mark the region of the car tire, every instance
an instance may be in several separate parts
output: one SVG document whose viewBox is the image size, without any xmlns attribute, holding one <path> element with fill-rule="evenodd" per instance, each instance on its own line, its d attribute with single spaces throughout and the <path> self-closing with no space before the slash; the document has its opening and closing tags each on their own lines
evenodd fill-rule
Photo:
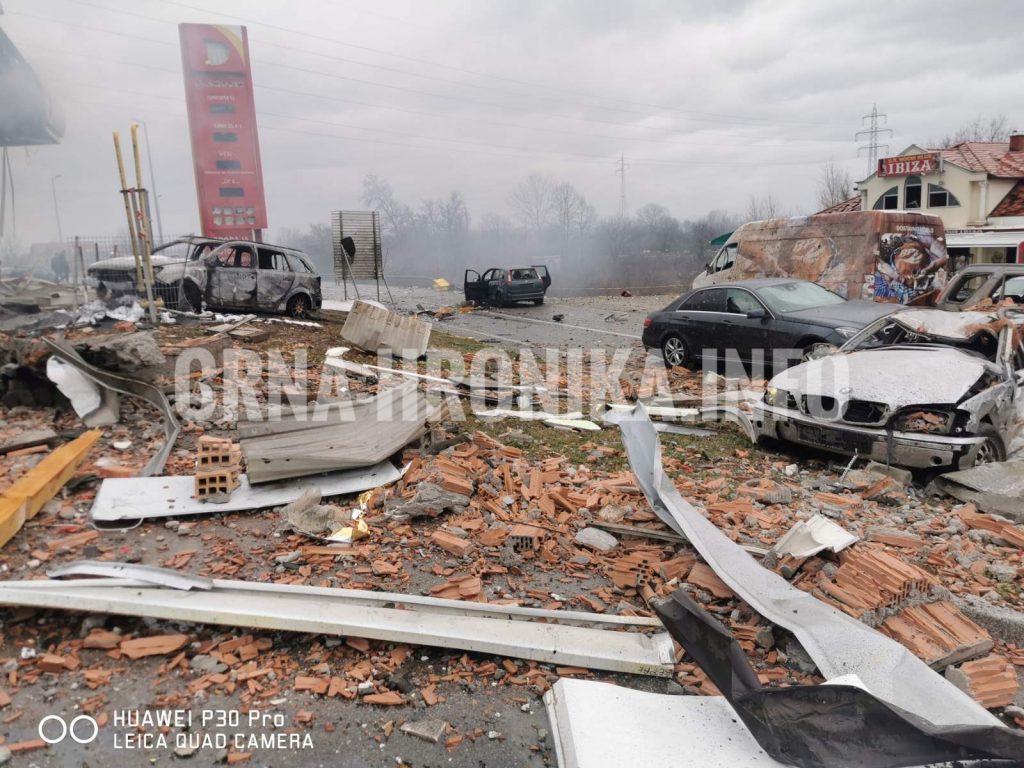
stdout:
<svg viewBox="0 0 1024 768">
<path fill-rule="evenodd" d="M 532 300 L 535 305 L 539 306 L 544 304 L 544 298 L 542 297 L 540 298 Z"/>
<path fill-rule="evenodd" d="M 661 349 L 664 362 L 667 368 L 680 367 L 690 367 L 692 362 L 688 346 L 684 338 L 677 334 L 671 333 L 662 338 Z"/>
<path fill-rule="evenodd" d="M 198 287 L 193 282 L 184 282 L 183 288 L 184 302 L 185 306 L 189 307 L 193 312 L 200 313 L 202 310 L 202 296 Z"/>
<path fill-rule="evenodd" d="M 288 301 L 286 307 L 287 314 L 292 317 L 299 318 L 303 318 L 308 317 L 311 313 L 311 300 L 306 294 L 300 293 L 291 297 Z"/>
<path fill-rule="evenodd" d="M 988 423 L 983 423 L 978 431 L 977 435 L 985 438 L 985 442 L 980 446 L 976 455 L 974 466 L 990 463 L 997 463 L 1005 461 L 1007 457 L 1004 443 L 995 427 Z"/>
</svg>

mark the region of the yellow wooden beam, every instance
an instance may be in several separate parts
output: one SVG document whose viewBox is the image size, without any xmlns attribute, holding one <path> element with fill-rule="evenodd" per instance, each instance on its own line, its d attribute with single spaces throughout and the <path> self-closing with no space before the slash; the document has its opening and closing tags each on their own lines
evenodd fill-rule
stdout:
<svg viewBox="0 0 1024 768">
<path fill-rule="evenodd" d="M 34 517 L 46 502 L 53 498 L 69 480 L 102 434 L 101 430 L 95 429 L 54 450 L 0 496 L 0 547 L 13 537 L 26 521 Z"/>
</svg>

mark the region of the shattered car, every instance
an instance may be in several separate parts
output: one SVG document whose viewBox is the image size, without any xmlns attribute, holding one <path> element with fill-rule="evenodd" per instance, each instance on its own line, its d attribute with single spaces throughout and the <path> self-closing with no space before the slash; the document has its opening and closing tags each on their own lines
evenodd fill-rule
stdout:
<svg viewBox="0 0 1024 768">
<path fill-rule="evenodd" d="M 965 267 L 952 277 L 936 299 L 935 306 L 944 309 L 957 310 L 970 309 L 983 302 L 1003 303 L 1009 301 L 1015 304 L 1024 304 L 1024 264 L 979 264 Z"/>
<path fill-rule="evenodd" d="M 843 345 L 835 354 L 805 362 L 772 378 L 762 401 L 755 404 L 752 418 L 758 438 L 775 438 L 834 453 L 853 455 L 912 468 L 961 468 L 1005 460 L 1009 447 L 1021 433 L 1024 416 L 1024 311 L 1006 308 L 990 312 L 907 309 L 877 320 Z"/>
<path fill-rule="evenodd" d="M 229 241 L 211 238 L 187 238 L 164 245 L 154 251 L 153 262 L 156 298 L 162 298 L 169 308 L 201 310 L 204 304 L 210 309 L 275 312 L 303 317 L 322 306 L 321 279 L 307 256 L 295 249 L 248 241 Z M 126 256 L 96 262 L 87 270 L 101 299 L 137 294 L 134 256 Z"/>
<path fill-rule="evenodd" d="M 172 309 L 187 309 L 188 305 L 182 292 L 183 278 L 188 265 L 224 242 L 217 238 L 189 237 L 172 241 L 154 249 L 151 258 L 154 275 L 154 298 L 163 300 L 165 306 Z M 96 291 L 97 296 L 103 300 L 114 300 L 122 296 L 145 297 L 145 291 L 138 283 L 136 259 L 131 255 L 110 258 L 94 262 L 86 270 L 87 281 Z"/>
<path fill-rule="evenodd" d="M 464 274 L 464 293 L 466 301 L 478 304 L 487 304 L 498 307 L 522 301 L 531 301 L 538 305 L 543 304 L 546 291 L 551 286 L 551 279 L 547 267 L 540 265 L 526 267 L 492 268 L 485 271 L 482 276 L 474 270 L 468 268 Z"/>
</svg>

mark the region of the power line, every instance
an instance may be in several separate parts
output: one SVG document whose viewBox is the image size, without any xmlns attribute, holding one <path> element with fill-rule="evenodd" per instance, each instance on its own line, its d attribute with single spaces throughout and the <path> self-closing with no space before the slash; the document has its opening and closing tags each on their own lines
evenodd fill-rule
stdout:
<svg viewBox="0 0 1024 768">
<path fill-rule="evenodd" d="M 855 134 L 855 140 L 860 141 L 862 136 L 867 138 L 867 144 L 858 148 L 858 156 L 866 149 L 868 161 L 867 175 L 869 176 L 877 171 L 878 149 L 889 150 L 889 144 L 879 144 L 878 137 L 887 133 L 890 137 L 894 134 L 890 128 L 879 128 L 879 120 L 887 122 L 887 115 L 878 113 L 876 104 L 874 104 L 871 112 L 867 115 L 862 116 L 862 126 L 865 121 L 870 121 L 868 129 L 860 131 Z"/>
<path fill-rule="evenodd" d="M 260 59 L 253 59 L 254 63 L 263 66 L 269 66 L 356 83 L 462 103 L 510 111 L 521 112 L 518 108 L 497 103 L 481 101 L 359 78 Z M 138 42 L 149 42 L 177 48 L 178 42 L 142 36 L 135 33 L 121 32 L 80 23 L 45 17 L 23 12 L 16 12 L 19 16 L 131 39 Z M 657 128 L 594 118 L 582 118 L 569 115 L 548 113 L 544 116 L 576 122 L 601 124 L 638 130 L 661 131 Z M 516 125 L 532 130 L 574 133 L 581 135 L 592 135 L 582 132 L 570 132 L 556 129 L 526 126 L 520 123 L 498 123 L 503 126 Z M 313 98 L 346 101 L 342 99 L 321 94 L 304 94 Z M 634 140 L 664 143 L 679 143 L 656 139 L 628 138 Z M 142 15 L 124 11 L 128 15 L 159 21 Z M 709 146 L 736 146 L 728 144 L 705 144 Z M 135 66 L 137 62 L 120 62 Z M 609 137 L 619 141 L 626 137 Z M 273 89 L 272 86 L 256 86 Z M 75 2 L 84 2 L 84 0 L 71 0 Z M 691 145 L 704 145 L 695 142 Z"/>
<path fill-rule="evenodd" d="M 228 14 L 177 0 L 158 0 L 166 5 L 173 5 L 216 16 L 221 16 L 308 38 L 317 39 L 336 45 L 359 49 L 378 54 L 445 69 L 467 73 L 475 76 L 502 80 L 532 87 L 551 90 L 561 90 L 590 98 L 614 101 L 684 114 L 692 114 L 735 121 L 754 120 L 760 119 L 715 113 L 686 110 L 664 105 L 632 101 L 602 95 L 564 89 L 492 74 L 432 61 L 358 44 L 297 29 L 286 27 L 233 14 Z M 815 125 L 838 124 L 820 122 L 785 120 L 774 120 L 762 119 L 762 124 L 788 124 Z M 87 2 L 87 0 L 70 0 L 74 2 Z"/>
<path fill-rule="evenodd" d="M 643 111 L 596 105 L 582 105 L 587 109 L 595 108 L 649 116 L 649 110 L 653 109 L 698 116 L 681 118 L 697 122 L 720 122 L 767 126 L 772 125 L 835 125 L 839 123 L 760 118 L 690 110 L 663 105 L 632 101 L 544 85 L 435 62 L 353 43 L 298 29 L 286 27 L 233 14 L 216 11 L 176 0 L 159 0 L 164 4 L 173 5 L 216 16 L 223 17 L 333 44 L 436 67 L 547 90 L 561 90 L 591 99 L 600 99 L 646 107 L 648 111 Z M 421 78 L 434 80 L 456 85 L 535 99 L 542 98 L 548 101 L 555 101 L 555 97 L 543 97 L 458 81 L 351 59 L 267 41 L 262 42 L 288 50 Z M 163 19 L 117 8 L 113 8 L 86 0 L 67 0 L 73 3 L 157 22 L 168 23 Z"/>
</svg>

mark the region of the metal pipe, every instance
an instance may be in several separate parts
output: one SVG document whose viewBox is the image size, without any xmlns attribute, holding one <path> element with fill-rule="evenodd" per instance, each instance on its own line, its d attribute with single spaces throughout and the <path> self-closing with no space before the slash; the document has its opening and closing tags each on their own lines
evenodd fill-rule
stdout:
<svg viewBox="0 0 1024 768">
<path fill-rule="evenodd" d="M 137 119 L 134 121 L 142 125 L 146 147 L 147 161 L 151 179 L 151 184 L 153 192 L 153 201 L 156 217 L 157 229 L 157 233 L 161 243 L 164 244 L 164 238 L 159 202 L 159 196 L 157 191 L 152 161 L 151 148 L 147 123 L 143 120 Z"/>
<path fill-rule="evenodd" d="M 63 238 L 59 210 L 59 206 L 57 197 L 55 184 L 56 180 L 62 177 L 61 173 L 51 177 L 51 185 L 55 210 L 55 214 L 58 233 L 58 242 L 63 245 Z"/>
</svg>

